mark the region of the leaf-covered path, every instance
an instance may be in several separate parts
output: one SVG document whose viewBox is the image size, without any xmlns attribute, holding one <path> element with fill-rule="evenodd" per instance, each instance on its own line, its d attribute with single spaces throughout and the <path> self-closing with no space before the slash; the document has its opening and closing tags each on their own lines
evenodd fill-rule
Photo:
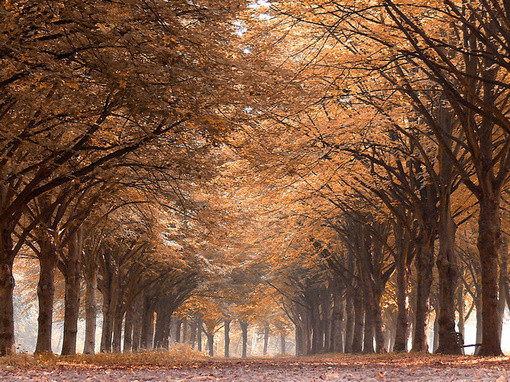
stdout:
<svg viewBox="0 0 510 382">
<path fill-rule="evenodd" d="M 212 360 L 129 365 L 123 364 L 88 363 L 84 364 L 59 360 L 52 365 L 10 366 L 0 366 L 0 380 L 5 381 L 111 381 L 157 381 L 161 380 L 184 381 L 322 381 L 476 381 L 493 381 L 501 382 L 510 381 L 510 361 L 509 357 L 492 358 L 421 356 L 357 356 L 232 360 Z"/>
</svg>

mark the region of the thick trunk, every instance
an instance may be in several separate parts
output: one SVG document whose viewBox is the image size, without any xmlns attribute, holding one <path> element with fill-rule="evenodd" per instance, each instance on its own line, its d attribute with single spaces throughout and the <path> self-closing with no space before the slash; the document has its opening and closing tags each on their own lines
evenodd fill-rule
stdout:
<svg viewBox="0 0 510 382">
<path fill-rule="evenodd" d="M 12 272 L 12 262 L 9 264 L 5 263 L 0 266 L 0 357 L 15 353 L 14 336 L 14 323 L 13 314 L 14 316 L 13 302 L 14 278 Z"/>
<path fill-rule="evenodd" d="M 306 353 L 306 345 L 304 337 L 303 328 L 301 324 L 297 324 L 296 326 L 295 324 L 295 333 L 296 351 L 296 355 L 305 355 Z"/>
<path fill-rule="evenodd" d="M 95 354 L 95 343 L 97 320 L 97 275 L 95 271 L 92 271 L 85 279 L 86 284 L 85 299 L 85 308 L 86 322 L 85 335 L 84 354 Z"/>
<path fill-rule="evenodd" d="M 427 328 L 430 311 L 430 293 L 432 282 L 432 272 L 434 261 L 434 249 L 435 233 L 428 230 L 423 233 L 423 240 L 420 246 L 417 259 L 417 267 L 416 308 L 414 326 L 413 345 L 412 352 L 428 352 L 427 335 Z"/>
<path fill-rule="evenodd" d="M 142 318 L 141 338 L 140 345 L 140 349 L 153 349 L 154 329 L 154 309 L 151 304 L 149 299 L 146 298 L 144 304 Z"/>
<path fill-rule="evenodd" d="M 157 305 L 156 314 L 156 325 L 154 338 L 155 348 L 160 349 L 169 349 L 169 335 L 171 315 L 167 304 L 161 303 Z"/>
<path fill-rule="evenodd" d="M 409 271 L 406 264 L 406 256 L 402 256 L 402 259 L 399 258 L 396 269 L 397 275 L 396 293 L 397 303 L 397 320 L 395 332 L 395 340 L 393 348 L 393 352 L 407 352 L 407 347 L 409 330 L 407 298 L 407 289 L 409 281 Z"/>
<path fill-rule="evenodd" d="M 246 322 L 240 322 L 241 329 L 242 333 L 242 358 L 247 358 L 247 353 L 248 333 L 248 323 Z"/>
<path fill-rule="evenodd" d="M 13 293 L 15 283 L 12 271 L 14 258 L 13 249 L 12 230 L 3 223 L 0 226 L 0 356 L 8 355 L 15 352 Z"/>
<path fill-rule="evenodd" d="M 71 239 L 68 248 L 68 256 L 63 267 L 65 282 L 65 304 L 63 342 L 61 353 L 63 355 L 72 355 L 76 354 L 76 344 L 77 338 L 80 301 L 81 267 L 82 241 L 82 234 L 80 229 Z"/>
<path fill-rule="evenodd" d="M 445 354 L 461 354 L 461 349 L 456 342 L 455 325 L 455 295 L 457 283 L 458 273 L 457 259 L 455 251 L 455 234 L 456 228 L 450 212 L 450 200 L 449 195 L 443 195 L 440 208 L 439 230 L 439 251 L 436 264 L 437 263 L 439 288 L 439 307 L 437 312 L 438 334 L 438 345 L 435 352 Z"/>
<path fill-rule="evenodd" d="M 231 320 L 227 318 L 224 322 L 224 356 L 227 358 L 231 357 L 230 356 L 230 326 Z"/>
<path fill-rule="evenodd" d="M 501 249 L 500 254 L 500 266 L 499 283 L 498 304 L 498 308 L 499 324 L 498 329 L 499 337 L 502 338 L 501 336 L 503 327 L 504 312 L 506 307 L 508 282 L 508 248 L 508 240 L 505 236 L 502 241 Z"/>
<path fill-rule="evenodd" d="M 40 247 L 41 252 L 39 258 L 40 267 L 39 280 L 37 290 L 39 304 L 38 327 L 38 335 L 35 353 L 52 352 L 51 342 L 52 334 L 52 327 L 53 305 L 55 287 L 54 286 L 54 278 L 57 259 L 57 255 L 50 243 L 46 243 Z"/>
<path fill-rule="evenodd" d="M 209 356 L 213 357 L 214 355 L 214 333 L 206 333 L 207 339 L 208 352 Z"/>
<path fill-rule="evenodd" d="M 500 196 L 497 194 L 490 197 L 482 198 L 480 201 L 479 224 L 478 225 L 479 233 L 477 245 L 478 247 L 481 265 L 482 305 L 482 342 L 477 354 L 486 356 L 493 355 L 502 355 L 500 344 L 498 307 L 499 275 L 499 255 L 498 253 L 501 240 L 500 215 L 499 208 Z"/>
</svg>

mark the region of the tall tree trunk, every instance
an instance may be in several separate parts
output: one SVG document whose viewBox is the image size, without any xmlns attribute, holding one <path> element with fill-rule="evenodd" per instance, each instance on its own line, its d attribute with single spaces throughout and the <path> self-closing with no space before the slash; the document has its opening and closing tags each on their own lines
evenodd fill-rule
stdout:
<svg viewBox="0 0 510 382">
<path fill-rule="evenodd" d="M 86 324 L 85 333 L 84 354 L 95 354 L 95 343 L 97 320 L 97 274 L 95 270 L 92 270 L 92 272 L 88 273 L 85 279 L 86 288 L 85 295 L 85 306 Z"/>
<path fill-rule="evenodd" d="M 346 306 L 346 312 L 345 335 L 345 340 L 344 353 L 353 353 L 353 349 L 352 347 L 354 339 L 355 325 L 355 312 L 353 302 L 352 294 L 350 293 L 345 295 L 348 297 L 345 302 Z"/>
<path fill-rule="evenodd" d="M 285 333 L 281 333 L 280 338 L 280 351 L 281 355 L 285 355 L 286 353 L 286 337 Z"/>
<path fill-rule="evenodd" d="M 363 298 L 365 317 L 364 325 L 363 346 L 363 353 L 374 353 L 374 313 L 372 296 L 368 290 L 370 286 L 365 285 L 363 289 Z"/>
<path fill-rule="evenodd" d="M 112 352 L 117 353 L 121 353 L 121 346 L 122 332 L 124 312 L 123 311 L 123 305 L 120 303 L 118 303 L 114 311 L 113 318 L 113 323 L 112 328 L 113 326 L 112 347 Z"/>
<path fill-rule="evenodd" d="M 404 229 L 403 225 L 399 222 L 395 226 L 395 239 L 397 247 L 395 262 L 396 264 L 396 274 L 397 278 L 396 289 L 397 315 L 395 331 L 395 336 L 393 348 L 393 352 L 406 352 L 407 348 L 409 331 L 409 318 L 407 296 L 407 289 L 409 285 L 409 270 L 408 263 L 411 249 L 409 235 Z"/>
<path fill-rule="evenodd" d="M 141 338 L 140 347 L 142 349 L 152 349 L 154 345 L 153 343 L 154 335 L 154 309 L 151 302 L 149 298 L 146 297 L 144 303 L 142 318 Z"/>
<path fill-rule="evenodd" d="M 481 267 L 482 301 L 482 343 L 477 354 L 480 355 L 502 355 L 500 344 L 498 307 L 499 277 L 499 248 L 501 240 L 500 215 L 499 209 L 500 205 L 500 194 L 488 195 L 480 200 L 479 225 L 478 223 L 479 234 L 477 244 L 480 256 Z"/>
<path fill-rule="evenodd" d="M 112 299 L 111 282 L 110 280 L 103 280 L 103 287 L 101 291 L 103 296 L 102 317 L 103 315 L 100 349 L 101 352 L 111 352 L 112 329 L 111 325 L 112 321 L 111 317 L 113 313 Z"/>
<path fill-rule="evenodd" d="M 206 332 L 207 340 L 208 352 L 209 356 L 213 357 L 214 355 L 214 333 L 212 333 Z"/>
<path fill-rule="evenodd" d="M 65 280 L 65 304 L 63 341 L 61 355 L 72 355 L 76 354 L 76 344 L 77 338 L 80 301 L 81 267 L 81 259 L 83 239 L 82 229 L 78 229 L 69 242 L 68 251 L 68 255 L 62 267 Z"/>
<path fill-rule="evenodd" d="M 333 296 L 333 310 L 332 317 L 331 334 L 330 351 L 337 353 L 343 352 L 343 332 L 342 328 L 343 320 L 344 302 L 340 288 L 337 287 Z"/>
<path fill-rule="evenodd" d="M 142 329 L 143 321 L 142 323 L 143 307 L 143 295 L 137 298 L 138 303 L 133 306 L 134 311 L 133 316 L 133 321 L 132 344 L 132 349 L 134 352 L 138 351 L 141 347 L 141 337 Z"/>
<path fill-rule="evenodd" d="M 435 233 L 431 231 L 429 227 L 421 233 L 421 244 L 418 250 L 417 263 L 416 267 L 417 271 L 416 304 L 412 352 L 428 352 L 427 335 L 427 328 L 430 311 L 430 291 L 432 283 L 432 272 L 434 261 L 434 251 Z"/>
<path fill-rule="evenodd" d="M 353 295 L 354 319 L 354 325 L 352 342 L 351 349 L 352 353 L 358 353 L 362 352 L 363 340 L 364 319 L 363 300 L 360 293 Z"/>
<path fill-rule="evenodd" d="M 465 332 L 465 313 L 464 309 L 465 299 L 465 294 L 464 285 L 460 282 L 457 289 L 457 300 L 458 312 L 459 316 L 458 325 L 459 331 L 462 335 L 464 338 Z"/>
<path fill-rule="evenodd" d="M 240 325 L 242 333 L 242 358 L 247 358 L 247 353 L 248 333 L 248 323 L 241 320 Z"/>
<path fill-rule="evenodd" d="M 508 250 L 508 240 L 505 236 L 502 240 L 500 259 L 500 266 L 499 283 L 498 304 L 498 308 L 499 324 L 498 331 L 500 339 L 502 338 L 502 334 L 504 314 L 505 309 L 507 300 L 506 294 L 508 290 Z"/>
<path fill-rule="evenodd" d="M 225 319 L 224 322 L 224 354 L 226 358 L 230 358 L 230 328 L 231 320 L 229 319 Z"/>
<path fill-rule="evenodd" d="M 198 351 L 202 351 L 202 320 L 199 316 L 199 318 L 197 318 L 197 349 Z"/>
<path fill-rule="evenodd" d="M 442 195 L 440 204 L 439 233 L 439 251 L 436 264 L 437 263 L 439 288 L 439 307 L 437 312 L 438 334 L 438 346 L 435 352 L 445 354 L 461 354 L 461 348 L 457 345 L 455 330 L 455 297 L 458 275 L 457 257 L 455 251 L 455 233 L 456 229 L 455 224 L 451 215 L 450 197 L 449 192 Z"/>
<path fill-rule="evenodd" d="M 306 345 L 304 337 L 304 332 L 302 323 L 299 322 L 295 324 L 295 333 L 296 351 L 296 355 L 305 355 L 306 353 Z"/>
<path fill-rule="evenodd" d="M 132 306 L 128 306 L 126 310 L 125 316 L 124 331 L 124 339 L 123 352 L 131 352 L 132 350 L 132 339 L 133 335 L 134 317 L 133 307 Z"/>
<path fill-rule="evenodd" d="M 54 278 L 57 261 L 57 254 L 53 247 L 53 245 L 44 239 L 41 243 L 39 258 L 40 268 L 39 279 L 37 291 L 39 304 L 38 329 L 38 335 L 35 353 L 52 352 L 51 342 L 52 334 L 52 328 L 53 304 L 55 287 L 54 286 Z"/>
<path fill-rule="evenodd" d="M 0 357 L 15 353 L 14 334 L 14 321 L 13 292 L 15 283 L 12 271 L 13 262 L 5 261 L 0 266 Z"/>
</svg>

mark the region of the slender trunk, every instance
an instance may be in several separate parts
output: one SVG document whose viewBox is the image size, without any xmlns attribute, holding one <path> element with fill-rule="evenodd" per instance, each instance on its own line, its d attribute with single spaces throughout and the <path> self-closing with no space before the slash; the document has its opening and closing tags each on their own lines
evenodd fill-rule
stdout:
<svg viewBox="0 0 510 382">
<path fill-rule="evenodd" d="M 343 333 L 342 328 L 343 320 L 344 302 L 342 298 L 342 294 L 337 287 L 333 296 L 333 304 L 334 302 L 332 317 L 331 334 L 330 351 L 332 352 L 339 353 L 343 351 Z"/>
<path fill-rule="evenodd" d="M 225 319 L 224 324 L 224 354 L 226 358 L 230 358 L 230 328 L 231 320 L 229 319 Z"/>
<path fill-rule="evenodd" d="M 247 352 L 248 332 L 248 323 L 246 322 L 241 321 L 240 323 L 242 334 L 242 358 L 247 358 Z"/>
<path fill-rule="evenodd" d="M 393 348 L 393 352 L 406 352 L 407 348 L 409 331 L 409 319 L 407 297 L 407 290 L 409 283 L 409 269 L 407 265 L 409 257 L 410 245 L 409 235 L 405 235 L 403 225 L 397 224 L 395 231 L 395 236 L 398 246 L 397 256 L 395 260 L 396 264 L 396 274 L 397 278 L 396 289 L 397 311 L 397 319 L 395 331 L 395 336 Z"/>
<path fill-rule="evenodd" d="M 285 333 L 281 333 L 280 338 L 280 351 L 281 355 L 285 355 L 286 353 L 286 337 Z"/>
<path fill-rule="evenodd" d="M 355 312 L 353 304 L 353 300 L 351 295 L 349 292 L 349 297 L 346 301 L 346 318 L 347 316 L 345 327 L 345 340 L 344 353 L 353 353 L 352 347 L 354 338 L 355 318 Z"/>
<path fill-rule="evenodd" d="M 202 351 L 202 320 L 203 319 L 199 318 L 197 320 L 197 349 L 198 351 Z"/>
<path fill-rule="evenodd" d="M 263 346 L 263 355 L 267 355 L 268 351 L 268 346 L 270 329 L 269 324 L 266 323 L 264 327 Z"/>
<path fill-rule="evenodd" d="M 433 344 L 432 351 L 436 353 L 439 346 L 440 339 L 439 338 L 439 315 L 436 310 L 436 312 L 434 321 L 433 332 Z"/>
<path fill-rule="evenodd" d="M 187 318 L 184 318 L 182 321 L 182 343 L 186 343 L 188 339 L 188 322 Z"/>
<path fill-rule="evenodd" d="M 53 305 L 55 287 L 54 286 L 54 278 L 57 259 L 57 255 L 51 244 L 45 240 L 41 245 L 39 258 L 40 268 L 39 279 L 37 291 L 39 304 L 38 329 L 38 335 L 35 353 L 52 352 L 51 342 L 52 334 L 52 327 Z"/>
<path fill-rule="evenodd" d="M 68 248 L 68 255 L 63 266 L 65 282 L 65 304 L 63 341 L 61 355 L 72 355 L 76 354 L 76 344 L 77 338 L 80 301 L 81 267 L 81 259 L 83 238 L 81 228 L 71 238 Z"/>
<path fill-rule="evenodd" d="M 477 354 L 486 356 L 493 355 L 502 355 L 500 344 L 498 307 L 499 275 L 499 255 L 498 253 L 501 240 L 500 215 L 499 209 L 500 201 L 500 197 L 498 193 L 497 195 L 480 199 L 479 223 L 478 225 L 479 233 L 477 245 L 479 251 L 481 266 L 482 302 L 482 343 Z"/>
<path fill-rule="evenodd" d="M 95 354 L 95 343 L 97 320 L 97 274 L 94 269 L 85 279 L 86 286 L 85 297 L 85 308 L 86 322 L 85 335 L 84 354 Z"/>
<path fill-rule="evenodd" d="M 463 336 L 464 338 L 465 330 L 465 311 L 464 313 L 465 295 L 464 286 L 461 282 L 458 288 L 458 294 L 457 298 L 458 310 L 459 317 L 458 324 L 459 331 Z"/>
<path fill-rule="evenodd" d="M 351 350 L 352 353 L 359 353 L 362 351 L 363 341 L 364 317 L 363 302 L 362 295 L 358 293 L 353 295 L 354 319 L 354 325 L 352 341 Z"/>
<path fill-rule="evenodd" d="M 101 337 L 100 352 L 111 352 L 111 338 L 112 334 L 111 319 L 112 311 L 113 307 L 111 303 L 111 284 L 110 280 L 103 280 L 104 282 L 103 289 L 101 290 L 103 297 L 102 315 L 103 317 Z"/>
<path fill-rule="evenodd" d="M 477 296 L 476 301 L 476 342 L 477 344 L 481 344 L 482 340 L 483 326 L 482 321 L 483 323 L 482 314 L 482 309 L 481 294 L 480 292 L 475 296 Z"/>
<path fill-rule="evenodd" d="M 128 306 L 126 310 L 125 316 L 124 331 L 124 339 L 123 352 L 131 352 L 132 350 L 132 339 L 133 335 L 134 317 L 133 307 L 132 306 Z"/>
</svg>

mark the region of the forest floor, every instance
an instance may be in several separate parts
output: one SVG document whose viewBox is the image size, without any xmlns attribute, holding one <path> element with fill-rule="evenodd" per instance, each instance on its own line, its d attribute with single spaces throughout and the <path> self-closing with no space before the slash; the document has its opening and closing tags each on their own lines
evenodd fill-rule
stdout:
<svg viewBox="0 0 510 382">
<path fill-rule="evenodd" d="M 308 357 L 251 358 L 244 360 L 239 359 L 201 358 L 184 360 L 160 352 L 155 355 L 151 353 L 138 353 L 134 355 L 122 356 L 107 355 L 64 357 L 49 356 L 36 359 L 30 356 L 19 355 L 14 358 L 0 358 L 0 381 L 7 381 L 120 381 L 251 381 L 379 381 L 426 381 L 430 382 L 457 381 L 477 381 L 510 382 L 510 357 L 487 358 L 467 356 L 407 355 L 327 355 Z"/>
</svg>

